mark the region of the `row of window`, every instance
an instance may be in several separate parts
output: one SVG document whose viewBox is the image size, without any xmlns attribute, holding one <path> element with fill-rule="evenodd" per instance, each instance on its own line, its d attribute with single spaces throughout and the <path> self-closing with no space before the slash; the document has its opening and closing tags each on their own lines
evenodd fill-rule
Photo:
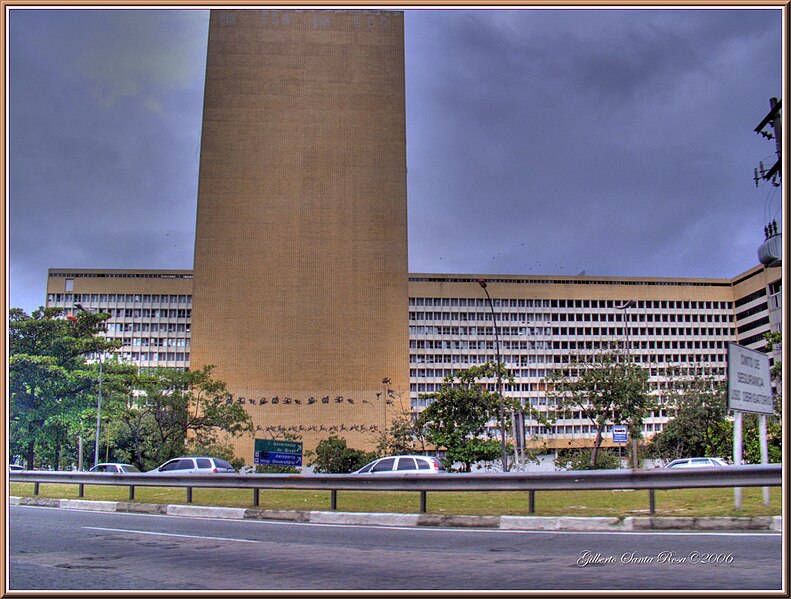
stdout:
<svg viewBox="0 0 791 599">
<path fill-rule="evenodd" d="M 769 324 L 769 317 L 765 316 L 756 320 L 738 327 L 738 334 L 741 335 L 745 332 L 752 330 L 759 327 L 764 326 Z"/>
<path fill-rule="evenodd" d="M 491 302 L 493 307 L 519 307 L 586 308 L 621 310 L 625 300 L 582 300 L 560 299 L 505 299 L 493 298 Z M 636 300 L 630 307 L 638 309 L 704 310 L 729 310 L 733 308 L 733 303 L 724 301 L 686 301 L 664 300 Z M 414 297 L 409 299 L 409 306 L 458 307 L 489 307 L 488 299 L 479 298 L 434 298 Z"/>
<path fill-rule="evenodd" d="M 409 300 L 409 306 L 435 306 L 440 307 L 444 306 L 453 307 L 489 307 L 487 299 L 477 298 L 434 298 L 412 297 Z M 534 299 L 505 299 L 493 298 L 492 305 L 496 307 L 503 307 L 507 306 L 514 307 L 550 307 L 550 300 Z"/>
<path fill-rule="evenodd" d="M 715 283 L 708 281 L 702 281 L 698 282 L 692 281 L 666 280 L 651 281 L 641 280 L 594 279 L 577 277 L 562 279 L 547 279 L 539 278 L 521 279 L 513 278 L 503 279 L 494 277 L 485 279 L 489 283 L 544 285 L 597 285 L 662 286 L 685 287 L 732 287 L 730 282 Z M 465 277 L 456 277 L 410 276 L 408 281 L 413 282 L 456 283 L 465 283 L 478 284 L 480 279 Z M 747 277 L 736 282 L 744 281 Z"/>
<path fill-rule="evenodd" d="M 442 326 L 422 325 L 409 326 L 409 335 L 452 335 L 456 336 L 461 335 L 477 336 L 486 335 L 495 336 L 495 327 Z M 547 335 L 551 334 L 551 328 L 547 327 L 501 327 L 496 327 L 498 336 L 506 336 L 525 335 L 529 334 L 536 335 Z"/>
<path fill-rule="evenodd" d="M 111 322 L 106 325 L 106 331 L 110 333 L 127 332 L 166 332 L 191 333 L 191 323 L 115 323 Z"/>
<path fill-rule="evenodd" d="M 188 362 L 190 359 L 190 354 L 187 352 L 135 352 L 123 351 L 121 354 L 122 359 L 126 361 L 137 362 L 159 362 L 163 361 Z"/>
<path fill-rule="evenodd" d="M 164 294 L 83 294 L 56 293 L 58 294 L 48 294 L 48 303 L 58 302 L 59 303 L 118 303 L 122 302 L 129 303 L 178 303 L 187 304 L 192 301 L 192 296 L 188 295 Z"/>
<path fill-rule="evenodd" d="M 528 436 L 538 435 L 545 436 L 568 436 L 577 434 L 590 435 L 595 433 L 596 429 L 591 425 L 555 425 L 550 428 L 542 426 L 532 425 L 525 425 L 525 431 Z M 658 432 L 663 430 L 664 423 L 645 423 L 642 428 L 644 432 Z M 611 427 L 608 427 L 604 434 L 611 434 Z"/>
<path fill-rule="evenodd" d="M 737 308 L 750 302 L 766 296 L 766 288 L 762 288 L 748 295 L 736 300 L 735 305 Z"/>
<path fill-rule="evenodd" d="M 701 349 L 726 349 L 727 341 L 721 340 L 649 340 L 629 339 L 628 350 L 651 349 L 684 349 L 688 350 Z M 495 342 L 491 340 L 431 340 L 411 339 L 409 345 L 410 349 L 421 349 L 432 350 L 436 349 L 467 350 L 483 349 L 495 350 Z M 570 349 L 608 349 L 611 344 L 598 341 L 558 341 L 558 348 L 563 350 Z M 522 364 L 543 361 L 536 353 L 512 355 L 506 354 L 506 359 Z M 502 343 L 503 350 L 528 349 L 512 343 L 507 347 Z"/>
<path fill-rule="evenodd" d="M 50 271 L 48 276 L 54 278 L 145 278 L 168 279 L 193 279 L 193 273 L 174 273 L 166 272 L 144 273 L 135 272 L 127 273 L 91 272 L 78 273 L 58 272 L 54 272 Z"/>
<path fill-rule="evenodd" d="M 124 346 L 141 347 L 139 346 L 148 347 L 190 347 L 190 339 L 184 338 L 123 338 L 122 342 Z"/>
<path fill-rule="evenodd" d="M 604 322 L 621 323 L 628 326 L 632 323 L 652 322 L 683 323 L 732 323 L 732 316 L 725 314 L 688 314 L 652 314 L 632 314 L 625 318 L 621 314 L 593 313 L 586 312 L 577 314 L 565 313 L 556 315 L 555 322 Z M 410 322 L 429 320 L 427 321 L 494 322 L 491 312 L 432 312 L 410 311 L 409 316 Z M 512 322 L 519 322 L 523 324 L 534 324 L 540 321 L 548 323 L 552 321 L 548 315 L 540 314 L 506 312 L 498 315 L 496 320 L 497 324 Z"/>
<path fill-rule="evenodd" d="M 655 363 L 674 363 L 678 364 L 686 362 L 724 362 L 727 358 L 727 353 L 689 353 L 667 354 L 662 353 L 658 354 L 634 354 L 632 357 L 635 362 L 650 364 Z M 409 358 L 410 364 L 482 364 L 496 361 L 496 354 L 410 354 Z M 520 366 L 520 356 L 501 355 L 501 359 L 507 367 Z M 557 364 L 568 363 L 568 355 L 555 355 L 547 357 L 547 362 Z"/>
<path fill-rule="evenodd" d="M 765 312 L 769 310 L 769 304 L 766 301 L 736 314 L 737 321 L 743 320 L 753 315 Z"/>
</svg>

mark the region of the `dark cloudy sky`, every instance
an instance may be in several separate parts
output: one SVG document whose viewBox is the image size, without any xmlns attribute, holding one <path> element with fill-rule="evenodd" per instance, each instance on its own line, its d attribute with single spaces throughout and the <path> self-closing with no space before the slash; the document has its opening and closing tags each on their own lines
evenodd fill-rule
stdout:
<svg viewBox="0 0 791 599">
<path fill-rule="evenodd" d="M 731 277 L 755 265 L 765 223 L 780 216 L 782 192 L 766 184 L 756 189 L 752 176 L 759 161 L 774 164 L 774 144 L 752 131 L 769 109 L 769 97 L 781 95 L 781 9 L 552 9 L 510 10 L 407 10 L 405 17 L 410 272 L 588 275 Z M 208 12 L 200 10 L 62 10 L 12 9 L 9 20 L 9 153 L 10 305 L 30 311 L 45 301 L 46 270 L 51 267 L 192 268 Z"/>
</svg>

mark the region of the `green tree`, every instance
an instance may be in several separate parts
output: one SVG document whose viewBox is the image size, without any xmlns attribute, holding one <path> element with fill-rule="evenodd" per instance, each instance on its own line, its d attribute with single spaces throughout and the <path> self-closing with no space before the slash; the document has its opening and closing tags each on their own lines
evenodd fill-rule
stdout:
<svg viewBox="0 0 791 599">
<path fill-rule="evenodd" d="M 307 454 L 316 473 L 350 473 L 360 468 L 369 462 L 377 458 L 378 454 L 348 447 L 344 437 L 331 436 L 319 442 L 314 451 Z"/>
<path fill-rule="evenodd" d="M 444 464 L 448 469 L 456 462 L 462 462 L 464 472 L 469 472 L 473 464 L 480 461 L 491 462 L 500 458 L 502 453 L 502 441 L 495 438 L 489 425 L 491 421 L 500 422 L 499 394 L 488 391 L 482 383 L 483 379 L 491 379 L 497 375 L 497 364 L 489 363 L 458 371 L 453 375 L 446 376 L 439 391 L 421 396 L 433 400 L 417 417 L 417 427 L 423 431 L 426 441 L 438 448 L 445 448 Z M 509 410 L 520 408 L 514 401 L 505 399 L 504 404 Z M 513 380 L 507 371 L 504 379 Z"/>
<path fill-rule="evenodd" d="M 674 417 L 666 423 L 662 431 L 652 438 L 651 453 L 657 458 L 669 460 L 683 457 L 698 456 L 721 456 L 730 454 L 732 445 L 727 418 L 728 411 L 725 384 L 701 373 L 697 373 L 691 376 L 681 377 L 675 374 L 672 378 L 668 395 L 668 406 L 674 413 Z"/>
<path fill-rule="evenodd" d="M 23 455 L 28 468 L 46 464 L 61 468 L 63 453 L 74 454 L 78 435 L 83 435 L 86 440 L 92 436 L 91 419 L 95 423 L 98 386 L 98 362 L 87 362 L 87 354 L 111 351 L 118 345 L 105 340 L 102 335 L 97 335 L 108 315 L 83 313 L 69 319 L 61 319 L 62 309 L 41 307 L 30 315 L 17 308 L 11 309 L 9 315 L 9 363 L 10 443 L 12 453 Z M 112 366 L 102 382 L 106 384 L 109 398 L 130 374 L 128 368 Z"/>
<path fill-rule="evenodd" d="M 143 469 L 150 469 L 171 458 L 185 453 L 188 442 L 194 447 L 219 448 L 227 445 L 228 438 L 253 433 L 254 429 L 251 418 L 242 405 L 235 403 L 224 382 L 212 378 L 212 365 L 201 369 L 188 371 L 166 368 L 153 369 L 142 374 L 138 384 L 142 392 L 117 415 L 119 453 Z"/>
<path fill-rule="evenodd" d="M 552 371 L 546 379 L 554 405 L 555 417 L 567 417 L 570 412 L 579 412 L 591 422 L 596 432 L 593 448 L 590 455 L 590 466 L 596 468 L 604 431 L 609 425 L 626 424 L 633 443 L 642 437 L 642 427 L 644 419 L 654 406 L 654 401 L 648 392 L 648 371 L 633 362 L 616 350 L 587 355 L 573 357 L 569 363 Z M 632 454 L 636 468 L 637 457 Z"/>
<path fill-rule="evenodd" d="M 378 431 L 373 437 L 378 455 L 401 455 L 417 453 L 423 453 L 425 449 L 425 440 L 422 429 L 418 424 L 403 400 L 402 394 L 389 391 L 392 397 L 398 400 L 397 407 L 388 427 L 383 431 Z"/>
</svg>

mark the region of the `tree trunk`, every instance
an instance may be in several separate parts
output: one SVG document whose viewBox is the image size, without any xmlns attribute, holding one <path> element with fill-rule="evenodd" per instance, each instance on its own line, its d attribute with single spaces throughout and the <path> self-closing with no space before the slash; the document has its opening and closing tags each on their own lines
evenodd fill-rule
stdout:
<svg viewBox="0 0 791 599">
<path fill-rule="evenodd" d="M 35 444 L 32 440 L 28 445 L 27 450 L 27 469 L 31 471 L 34 467 L 35 455 Z"/>
<path fill-rule="evenodd" d="M 598 456 L 599 449 L 603 439 L 602 434 L 602 427 L 598 427 L 597 430 L 593 449 L 591 455 L 591 466 L 595 467 Z"/>
<path fill-rule="evenodd" d="M 639 469 L 638 443 L 638 439 L 632 437 L 632 460 L 633 464 L 632 465 L 633 469 Z"/>
</svg>

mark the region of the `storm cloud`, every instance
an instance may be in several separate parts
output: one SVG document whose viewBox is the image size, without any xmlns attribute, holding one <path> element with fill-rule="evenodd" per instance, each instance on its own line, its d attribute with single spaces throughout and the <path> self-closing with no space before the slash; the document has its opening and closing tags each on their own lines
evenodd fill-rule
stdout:
<svg viewBox="0 0 791 599">
<path fill-rule="evenodd" d="M 508 10 L 405 10 L 406 93 L 410 272 L 431 272 L 588 275 L 731 277 L 757 264 L 756 252 L 766 220 L 780 219 L 781 191 L 768 185 L 756 189 L 751 176 L 759 161 L 774 162 L 774 145 L 752 131 L 769 109 L 769 97 L 781 95 L 781 9 L 524 9 Z M 45 301 L 46 268 L 192 268 L 208 12 L 201 10 L 11 9 L 9 21 L 9 208 L 11 304 L 30 311 Z"/>
</svg>

